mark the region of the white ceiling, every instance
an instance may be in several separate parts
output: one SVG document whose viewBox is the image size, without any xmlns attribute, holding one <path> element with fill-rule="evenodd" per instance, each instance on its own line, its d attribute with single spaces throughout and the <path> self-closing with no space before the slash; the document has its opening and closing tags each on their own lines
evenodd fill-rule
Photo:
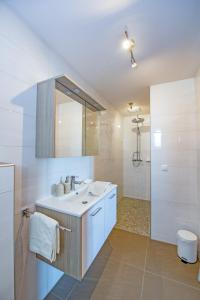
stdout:
<svg viewBox="0 0 200 300">
<path fill-rule="evenodd" d="M 109 101 L 117 108 L 123 110 L 126 104 L 132 100 L 140 105 L 148 107 L 149 101 L 149 86 L 154 84 L 187 78 L 194 75 L 200 62 L 200 0 L 194 0 L 68 0 L 6 0 L 9 4 L 32 28 L 36 33 L 69 62 L 72 67 L 102 96 Z M 124 35 L 124 27 L 128 26 L 129 36 L 135 38 L 136 44 L 134 54 L 139 66 L 136 70 L 131 69 L 129 54 L 122 49 L 121 45 Z"/>
</svg>

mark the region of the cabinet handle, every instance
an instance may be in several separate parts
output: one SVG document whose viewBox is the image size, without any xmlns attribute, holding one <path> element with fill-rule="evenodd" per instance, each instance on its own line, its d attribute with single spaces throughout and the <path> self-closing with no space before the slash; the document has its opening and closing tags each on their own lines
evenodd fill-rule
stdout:
<svg viewBox="0 0 200 300">
<path fill-rule="evenodd" d="M 103 208 L 101 207 L 97 208 L 91 215 L 92 216 L 94 216 Z"/>
<path fill-rule="evenodd" d="M 112 195 L 108 198 L 111 199 L 115 197 L 117 195 L 115 194 Z"/>
</svg>

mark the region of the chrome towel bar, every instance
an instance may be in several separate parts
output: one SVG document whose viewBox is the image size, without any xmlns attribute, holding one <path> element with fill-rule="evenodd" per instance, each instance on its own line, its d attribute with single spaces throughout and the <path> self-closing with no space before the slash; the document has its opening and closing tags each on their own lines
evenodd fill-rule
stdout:
<svg viewBox="0 0 200 300">
<path fill-rule="evenodd" d="M 28 218 L 33 214 L 35 213 L 33 212 L 31 212 L 29 208 L 26 208 L 22 210 L 22 216 Z M 72 230 L 68 228 L 64 227 L 60 225 L 58 226 L 60 230 L 67 231 L 68 232 L 72 232 Z"/>
</svg>

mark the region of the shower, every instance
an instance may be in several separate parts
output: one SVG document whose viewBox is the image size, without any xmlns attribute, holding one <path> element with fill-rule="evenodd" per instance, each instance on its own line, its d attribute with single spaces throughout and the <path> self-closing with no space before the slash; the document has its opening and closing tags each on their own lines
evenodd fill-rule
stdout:
<svg viewBox="0 0 200 300">
<path fill-rule="evenodd" d="M 141 137 L 140 126 L 142 126 L 144 121 L 144 118 L 138 116 L 132 120 L 132 123 L 136 124 L 136 138 L 137 136 L 136 145 L 136 150 L 137 151 L 133 152 L 132 159 L 133 166 L 138 167 L 139 167 L 142 161 L 141 152 Z"/>
<path fill-rule="evenodd" d="M 150 150 L 150 115 L 146 111 L 129 109 L 129 113 L 123 118 L 123 198 L 119 201 L 118 218 L 117 228 L 138 234 L 149 236 L 150 234 L 150 176 L 151 168 L 150 159 L 151 155 Z"/>
</svg>

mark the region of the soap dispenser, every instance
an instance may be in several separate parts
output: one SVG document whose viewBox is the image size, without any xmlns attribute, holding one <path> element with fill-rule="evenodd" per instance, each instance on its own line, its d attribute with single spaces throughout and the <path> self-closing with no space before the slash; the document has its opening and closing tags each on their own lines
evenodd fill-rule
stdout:
<svg viewBox="0 0 200 300">
<path fill-rule="evenodd" d="M 60 179 L 60 182 L 56 185 L 55 192 L 56 196 L 59 197 L 64 195 L 64 184 L 62 180 L 62 176 Z"/>
<path fill-rule="evenodd" d="M 70 192 L 71 188 L 70 177 L 68 176 L 67 175 L 64 183 L 64 193 L 67 194 Z"/>
</svg>

